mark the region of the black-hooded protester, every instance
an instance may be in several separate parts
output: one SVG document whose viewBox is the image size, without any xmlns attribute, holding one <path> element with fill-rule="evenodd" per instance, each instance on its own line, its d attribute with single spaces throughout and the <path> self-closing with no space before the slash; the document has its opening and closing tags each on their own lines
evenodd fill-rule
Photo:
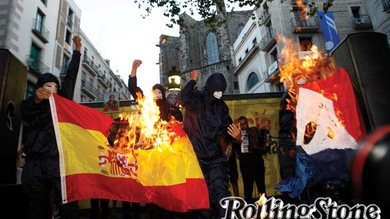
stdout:
<svg viewBox="0 0 390 219">
<path fill-rule="evenodd" d="M 156 103 L 159 108 L 161 120 L 170 122 L 173 118 L 178 121 L 183 122 L 183 116 L 180 110 L 177 106 L 170 104 L 167 100 L 165 96 L 165 88 L 160 84 L 155 84 L 152 88 L 153 93 Z M 137 59 L 133 61 L 132 70 L 128 80 L 128 84 L 129 90 L 135 101 L 138 99 L 137 93 L 142 96 L 144 96 L 143 92 L 141 88 L 137 86 L 137 78 L 136 76 L 138 67 L 142 64 L 142 61 Z M 146 214 L 145 218 L 151 218 L 156 219 L 169 217 L 174 213 L 165 210 L 153 204 L 147 204 Z M 138 211 L 139 205 L 133 203 L 131 204 L 136 206 L 131 210 Z M 125 203 L 126 208 L 130 208 L 129 203 Z"/>
<path fill-rule="evenodd" d="M 76 36 L 72 39 L 76 47 L 74 51 L 61 87 L 58 78 L 50 73 L 46 73 L 40 76 L 36 83 L 37 90 L 34 95 L 26 99 L 21 102 L 21 111 L 22 117 L 25 127 L 26 138 L 24 144 L 23 151 L 26 155 L 26 162 L 22 174 L 22 182 L 25 193 L 29 198 L 28 219 L 35 219 L 68 218 L 78 218 L 78 203 L 74 202 L 62 205 L 59 160 L 59 154 L 51 115 L 49 101 L 49 96 L 55 93 L 72 100 L 78 71 L 79 70 L 81 42 L 80 37 Z"/>
<path fill-rule="evenodd" d="M 211 206 L 213 211 L 200 211 L 194 212 L 196 218 L 223 218 L 225 211 L 219 204 L 220 200 L 225 197 L 231 196 L 229 189 L 229 169 L 226 155 L 219 144 L 221 137 L 226 141 L 233 140 L 228 132 L 228 128 L 233 122 L 229 114 L 229 110 L 227 105 L 221 98 L 227 87 L 227 83 L 222 73 L 215 73 L 209 76 L 202 91 L 196 89 L 196 82 L 199 76 L 196 70 L 191 73 L 191 79 L 182 90 L 180 96 L 180 100 L 185 108 L 184 129 L 188 136 L 192 144 L 207 184 L 209 193 Z"/>
<path fill-rule="evenodd" d="M 165 121 L 169 121 L 173 117 L 178 121 L 183 121 L 183 116 L 180 110 L 177 106 L 170 104 L 167 100 L 165 94 L 165 88 L 160 84 L 155 84 L 152 88 L 154 94 L 156 99 L 156 103 L 159 108 L 160 112 L 160 118 Z M 134 60 L 133 63 L 131 74 L 129 77 L 128 84 L 129 90 L 135 101 L 138 99 L 137 94 L 138 93 L 142 95 L 143 97 L 143 92 L 141 88 L 137 86 L 137 78 L 136 76 L 138 67 L 142 64 L 142 60 Z"/>
</svg>

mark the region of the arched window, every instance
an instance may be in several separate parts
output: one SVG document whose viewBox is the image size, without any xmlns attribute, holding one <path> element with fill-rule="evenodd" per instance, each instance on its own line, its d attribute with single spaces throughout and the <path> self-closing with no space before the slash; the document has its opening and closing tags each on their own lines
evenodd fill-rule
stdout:
<svg viewBox="0 0 390 219">
<path fill-rule="evenodd" d="M 249 90 L 253 87 L 254 87 L 255 84 L 259 82 L 259 79 L 256 73 L 254 72 L 253 72 L 248 76 L 247 83 L 247 90 Z"/>
<path fill-rule="evenodd" d="M 209 33 L 207 37 L 206 45 L 207 49 L 207 54 L 208 64 L 212 64 L 218 62 L 219 62 L 219 53 L 218 49 L 217 38 L 215 34 L 213 33 Z"/>
<path fill-rule="evenodd" d="M 237 30 L 237 38 L 239 36 L 242 31 L 244 27 L 243 25 L 240 25 Z"/>
</svg>

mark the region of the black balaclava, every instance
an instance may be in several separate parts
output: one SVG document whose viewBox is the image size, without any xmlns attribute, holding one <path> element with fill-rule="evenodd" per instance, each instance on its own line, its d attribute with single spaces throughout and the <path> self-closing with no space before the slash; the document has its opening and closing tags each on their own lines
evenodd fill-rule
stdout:
<svg viewBox="0 0 390 219">
<path fill-rule="evenodd" d="M 226 79 L 222 73 L 215 73 L 211 75 L 208 78 L 204 87 L 204 91 L 205 90 L 207 94 L 212 95 L 216 91 L 221 91 L 224 93 L 226 89 L 227 85 Z"/>
<path fill-rule="evenodd" d="M 59 88 L 59 82 L 58 78 L 54 75 L 50 73 L 46 73 L 42 75 L 38 78 L 38 79 L 36 83 L 36 85 L 39 89 L 39 87 L 43 87 L 44 84 L 50 82 L 54 82 L 56 83 L 58 88 Z"/>
<path fill-rule="evenodd" d="M 169 108 L 167 104 L 167 102 L 165 96 L 165 91 L 164 87 L 160 84 L 155 84 L 152 88 L 153 92 L 156 89 L 160 90 L 162 94 L 162 99 L 156 99 L 156 103 L 159 108 L 160 112 L 160 118 L 165 121 L 168 121 L 169 119 Z"/>
<path fill-rule="evenodd" d="M 153 90 L 157 89 L 161 91 L 162 95 L 162 99 L 165 100 L 166 96 L 165 98 L 165 88 L 160 84 L 156 84 L 152 87 L 152 91 Z"/>
</svg>

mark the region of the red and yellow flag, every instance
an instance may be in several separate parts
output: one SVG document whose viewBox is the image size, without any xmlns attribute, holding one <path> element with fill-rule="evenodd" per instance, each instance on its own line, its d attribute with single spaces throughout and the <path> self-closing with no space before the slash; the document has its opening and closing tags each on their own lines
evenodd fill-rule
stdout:
<svg viewBox="0 0 390 219">
<path fill-rule="evenodd" d="M 182 212 L 197 209 L 209 209 L 209 197 L 206 183 L 191 144 L 181 127 L 175 127 L 176 137 L 168 149 L 155 148 L 147 150 L 136 149 L 129 153 L 125 153 L 109 146 L 106 139 L 113 121 L 111 118 L 97 110 L 81 105 L 54 94 L 50 101 L 52 114 L 60 156 L 62 195 L 64 203 L 83 199 L 100 198 L 132 202 L 147 203 L 154 203 L 167 210 Z"/>
</svg>

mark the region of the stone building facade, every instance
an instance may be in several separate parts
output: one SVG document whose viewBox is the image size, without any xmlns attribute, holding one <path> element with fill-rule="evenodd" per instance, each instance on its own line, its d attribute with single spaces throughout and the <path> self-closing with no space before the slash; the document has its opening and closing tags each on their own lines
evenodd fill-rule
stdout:
<svg viewBox="0 0 390 219">
<path fill-rule="evenodd" d="M 180 16 L 180 37 L 175 37 L 163 35 L 160 38 L 160 79 L 161 83 L 169 88 L 169 84 L 168 77 L 173 67 L 181 73 L 181 84 L 182 86 L 189 80 L 190 72 L 197 69 L 200 73 L 198 84 L 199 90 L 203 87 L 206 80 L 210 74 L 217 72 L 223 73 L 228 83 L 227 87 L 226 94 L 231 94 L 238 93 L 238 83 L 237 78 L 233 75 L 234 65 L 232 57 L 232 46 L 240 31 L 252 14 L 252 10 L 244 11 L 229 12 L 227 15 L 228 22 L 223 25 L 218 26 L 214 31 L 205 25 L 204 21 L 197 21 L 185 13 Z"/>
<path fill-rule="evenodd" d="M 373 14 L 368 14 L 369 11 L 364 1 L 350 0 L 346 1 L 336 0 L 325 16 L 318 14 L 312 17 L 306 17 L 300 12 L 303 8 L 307 8 L 310 1 L 302 0 L 301 6 L 297 0 L 281 1 L 264 2 L 262 6 L 254 11 L 255 19 L 249 19 L 246 25 L 233 46 L 233 53 L 236 66 L 234 72 L 238 79 L 240 93 L 264 93 L 284 90 L 279 80 L 279 62 L 282 50 L 285 45 L 283 41 L 279 40 L 282 37 L 294 43 L 298 54 L 305 54 L 307 48 L 304 44 L 311 45 L 316 45 L 320 51 L 331 51 L 347 36 L 352 33 L 361 32 L 374 31 L 372 20 Z M 330 28 L 339 40 L 330 41 L 329 39 L 325 39 L 325 34 Z M 316 3 L 320 10 L 322 7 L 322 1 Z M 327 25 L 323 25 L 325 19 Z"/>
</svg>

